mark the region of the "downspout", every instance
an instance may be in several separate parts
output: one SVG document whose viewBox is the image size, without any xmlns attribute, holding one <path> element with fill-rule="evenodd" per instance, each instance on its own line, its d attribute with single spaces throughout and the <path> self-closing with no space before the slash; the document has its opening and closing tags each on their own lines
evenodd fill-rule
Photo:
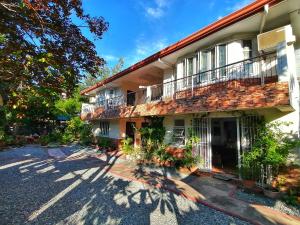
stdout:
<svg viewBox="0 0 300 225">
<path fill-rule="evenodd" d="M 268 12 L 269 12 L 269 5 L 267 4 L 265 5 L 264 6 L 264 10 L 262 20 L 260 26 L 260 33 L 259 31 L 260 35 L 263 31 L 265 24 Z"/>
</svg>

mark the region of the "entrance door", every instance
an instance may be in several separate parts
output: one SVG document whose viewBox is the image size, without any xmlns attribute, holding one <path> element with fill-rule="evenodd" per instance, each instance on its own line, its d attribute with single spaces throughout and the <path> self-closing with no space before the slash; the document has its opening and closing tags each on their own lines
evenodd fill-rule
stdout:
<svg viewBox="0 0 300 225">
<path fill-rule="evenodd" d="M 237 142 L 238 138 L 237 129 L 237 122 L 235 116 L 231 118 L 215 118 L 211 119 L 211 126 L 212 160 L 212 165 L 214 169 L 219 170 L 223 172 L 236 174 L 238 167 L 238 153 Z"/>
<path fill-rule="evenodd" d="M 135 131 L 136 123 L 134 122 L 126 122 L 126 138 L 131 138 L 133 141 L 134 143 L 135 137 Z"/>
<path fill-rule="evenodd" d="M 194 145 L 194 154 L 200 156 L 200 166 L 199 164 L 200 169 L 205 170 L 211 170 L 212 168 L 212 163 L 211 158 L 212 160 L 211 147 L 211 122 L 210 118 L 207 117 L 203 118 L 197 118 L 193 119 L 193 129 L 194 135 L 198 136 L 200 138 L 200 142 Z"/>
</svg>

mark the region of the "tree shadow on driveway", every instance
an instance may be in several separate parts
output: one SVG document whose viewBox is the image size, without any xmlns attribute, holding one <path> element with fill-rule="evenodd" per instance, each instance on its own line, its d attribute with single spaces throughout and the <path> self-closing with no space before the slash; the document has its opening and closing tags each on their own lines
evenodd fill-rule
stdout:
<svg viewBox="0 0 300 225">
<path fill-rule="evenodd" d="M 42 157 L 34 152 L 24 160 L 24 151 L 29 151 L 24 148 L 18 150 L 20 154 L 14 154 L 14 162 L 9 161 L 0 152 L 0 224 L 81 224 L 85 225 L 92 224 L 213 224 L 228 224 L 232 222 L 236 224 L 248 224 L 244 222 L 199 204 L 187 200 L 173 193 L 153 188 L 145 184 L 115 177 L 108 172 L 117 158 L 116 155 L 113 161 L 108 157 L 105 161 L 90 157 L 59 160 Z"/>
</svg>

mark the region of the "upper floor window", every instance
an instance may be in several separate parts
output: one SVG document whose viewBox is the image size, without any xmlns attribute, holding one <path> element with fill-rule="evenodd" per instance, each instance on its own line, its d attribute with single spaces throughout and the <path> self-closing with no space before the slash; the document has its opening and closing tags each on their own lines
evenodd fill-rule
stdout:
<svg viewBox="0 0 300 225">
<path fill-rule="evenodd" d="M 187 61 L 187 76 L 192 76 L 194 73 L 194 58 L 192 57 L 190 58 L 188 58 Z"/>
<path fill-rule="evenodd" d="M 244 59 L 249 59 L 253 57 L 252 54 L 252 41 L 250 40 L 243 40 L 242 45 L 243 43 L 243 51 Z"/>
<path fill-rule="evenodd" d="M 114 89 L 110 89 L 108 93 L 109 98 L 113 98 L 115 93 L 115 90 Z"/>
<path fill-rule="evenodd" d="M 218 46 L 218 67 L 222 67 L 218 70 L 220 76 L 226 76 L 226 69 L 225 67 L 227 63 L 227 57 L 226 44 L 222 44 Z"/>
</svg>

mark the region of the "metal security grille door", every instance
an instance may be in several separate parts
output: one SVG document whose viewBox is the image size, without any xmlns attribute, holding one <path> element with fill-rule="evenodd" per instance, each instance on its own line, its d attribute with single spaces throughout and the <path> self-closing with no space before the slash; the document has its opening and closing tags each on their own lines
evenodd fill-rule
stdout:
<svg viewBox="0 0 300 225">
<path fill-rule="evenodd" d="M 192 123 L 194 135 L 198 136 L 200 138 L 200 142 L 196 144 L 195 144 L 194 148 L 194 152 L 193 152 L 195 156 L 200 156 L 200 163 L 199 168 L 203 170 L 211 170 L 212 168 L 212 163 L 211 142 L 211 122 L 210 118 L 204 117 L 206 118 L 197 118 L 193 119 L 193 125 Z"/>
<path fill-rule="evenodd" d="M 240 119 L 241 133 L 241 137 L 240 141 L 241 147 L 242 152 L 251 150 L 256 136 L 257 135 L 258 125 L 261 119 L 259 116 L 255 115 L 248 115 L 246 116 L 242 116 Z"/>
</svg>

